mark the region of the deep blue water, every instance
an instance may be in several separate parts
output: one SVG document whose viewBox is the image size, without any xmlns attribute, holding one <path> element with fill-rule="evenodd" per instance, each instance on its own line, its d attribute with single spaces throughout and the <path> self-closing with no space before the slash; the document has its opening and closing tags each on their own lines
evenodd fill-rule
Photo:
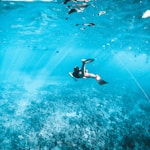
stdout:
<svg viewBox="0 0 150 150">
<path fill-rule="evenodd" d="M 61 0 L 48 2 L 22 2 L 17 2 L 1 1 L 0 6 L 0 106 L 0 150 L 70 150 L 74 149 L 81 150 L 146 150 L 150 149 L 150 51 L 150 17 L 142 18 L 142 16 L 146 10 L 150 10 L 150 0 L 92 0 L 88 2 L 89 6 L 85 8 L 83 12 L 68 13 L 78 2 L 69 2 L 65 5 Z M 95 58 L 94 62 L 87 64 L 87 68 L 90 72 L 98 74 L 110 84 L 101 86 L 93 79 L 79 79 L 76 83 L 67 73 L 73 70 L 73 66 L 81 66 L 81 58 Z M 94 26 L 88 26 L 91 22 Z"/>
</svg>

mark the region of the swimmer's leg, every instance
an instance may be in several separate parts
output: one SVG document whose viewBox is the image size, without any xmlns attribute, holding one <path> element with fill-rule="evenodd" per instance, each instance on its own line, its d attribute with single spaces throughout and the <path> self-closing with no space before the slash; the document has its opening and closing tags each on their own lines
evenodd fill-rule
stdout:
<svg viewBox="0 0 150 150">
<path fill-rule="evenodd" d="M 86 67 L 85 63 L 86 65 L 86 60 L 84 59 L 82 59 L 82 65 L 81 70 L 83 75 L 83 77 L 86 71 Z"/>
<path fill-rule="evenodd" d="M 86 60 L 84 59 L 82 59 L 82 66 L 80 70 L 78 76 L 79 74 L 80 79 L 81 78 L 87 77 L 85 75 L 87 71 L 86 68 Z"/>
<path fill-rule="evenodd" d="M 96 75 L 92 73 L 85 72 L 84 76 L 87 78 L 96 78 Z"/>
<path fill-rule="evenodd" d="M 81 71 L 83 75 L 84 76 L 85 76 L 86 70 L 85 64 L 91 62 L 95 60 L 93 59 L 82 59 L 82 64 Z M 92 76 L 93 76 L 93 75 L 92 74 Z"/>
</svg>

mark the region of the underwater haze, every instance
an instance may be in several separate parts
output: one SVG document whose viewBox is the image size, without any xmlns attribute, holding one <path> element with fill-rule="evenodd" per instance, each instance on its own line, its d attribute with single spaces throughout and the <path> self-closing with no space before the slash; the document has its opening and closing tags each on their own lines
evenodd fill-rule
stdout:
<svg viewBox="0 0 150 150">
<path fill-rule="evenodd" d="M 3 150 L 150 150 L 150 11 L 150 0 L 92 0 L 88 1 L 76 0 L 65 1 L 61 0 L 29 1 L 10 1 L 4 0 L 0 2 L 0 134 L 0 149 Z M 101 76 L 109 84 L 99 85 L 95 79 L 79 79 L 76 81 L 67 74 L 73 71 L 74 66 L 81 67 L 83 58 L 85 59 L 92 58 L 94 61 L 86 65 L 88 71 Z"/>
</svg>

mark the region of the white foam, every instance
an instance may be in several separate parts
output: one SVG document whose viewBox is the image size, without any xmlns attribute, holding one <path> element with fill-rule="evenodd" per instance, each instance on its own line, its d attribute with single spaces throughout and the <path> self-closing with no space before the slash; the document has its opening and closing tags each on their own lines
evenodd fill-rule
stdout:
<svg viewBox="0 0 150 150">
<path fill-rule="evenodd" d="M 142 18 L 146 18 L 150 17 L 150 10 L 146 10 L 143 15 Z"/>
<path fill-rule="evenodd" d="M 16 2 L 18 1 L 25 2 L 36 2 L 38 0 L 14 0 L 12 1 Z M 55 0 L 41 0 L 39 1 L 46 2 L 55 2 Z M 1 0 L 4 1 L 9 1 L 7 2 L 11 1 L 13 0 L 11 0 Z"/>
</svg>

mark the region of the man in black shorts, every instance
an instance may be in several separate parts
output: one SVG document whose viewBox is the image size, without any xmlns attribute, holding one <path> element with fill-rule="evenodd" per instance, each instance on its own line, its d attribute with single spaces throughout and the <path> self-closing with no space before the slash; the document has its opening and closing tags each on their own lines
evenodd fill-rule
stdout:
<svg viewBox="0 0 150 150">
<path fill-rule="evenodd" d="M 71 73 L 70 71 L 69 74 L 72 78 L 74 78 L 76 82 L 77 80 L 77 78 L 92 78 L 96 79 L 97 82 L 101 85 L 108 83 L 108 82 L 105 81 L 101 79 L 101 77 L 97 74 L 89 73 L 87 69 L 86 71 L 85 64 L 95 61 L 93 60 L 95 59 L 85 59 L 87 60 L 83 59 L 82 60 L 82 65 L 81 69 L 78 67 L 74 67 L 74 72 Z"/>
</svg>

